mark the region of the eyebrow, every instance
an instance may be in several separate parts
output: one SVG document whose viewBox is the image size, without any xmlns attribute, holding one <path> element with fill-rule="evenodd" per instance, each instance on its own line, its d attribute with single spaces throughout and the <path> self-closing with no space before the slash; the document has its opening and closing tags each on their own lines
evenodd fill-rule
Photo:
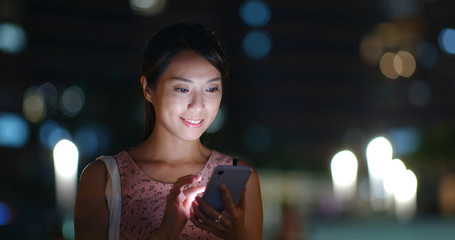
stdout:
<svg viewBox="0 0 455 240">
<path fill-rule="evenodd" d="M 179 77 L 173 76 L 175 77 L 171 77 L 171 79 L 178 80 L 180 81 L 192 83 L 193 81 L 193 80 L 181 77 Z M 208 83 L 217 81 L 221 81 L 221 78 L 220 77 L 217 77 L 210 79 L 207 81 Z"/>
</svg>

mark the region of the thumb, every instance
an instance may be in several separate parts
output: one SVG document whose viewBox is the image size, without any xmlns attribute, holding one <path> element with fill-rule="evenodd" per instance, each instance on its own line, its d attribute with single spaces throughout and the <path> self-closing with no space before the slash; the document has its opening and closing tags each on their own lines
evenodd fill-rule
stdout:
<svg viewBox="0 0 455 240">
<path fill-rule="evenodd" d="M 190 208 L 191 205 L 197 195 L 205 190 L 205 186 L 200 186 L 196 187 L 192 187 L 184 191 L 184 193 L 186 197 L 183 203 L 184 208 Z"/>
</svg>

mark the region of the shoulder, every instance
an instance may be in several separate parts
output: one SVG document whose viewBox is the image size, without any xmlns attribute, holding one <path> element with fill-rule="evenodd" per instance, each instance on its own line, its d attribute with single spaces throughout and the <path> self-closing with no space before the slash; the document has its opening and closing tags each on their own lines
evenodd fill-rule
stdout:
<svg viewBox="0 0 455 240">
<path fill-rule="evenodd" d="M 95 160 L 87 165 L 82 172 L 81 176 L 81 180 L 83 180 L 83 178 L 87 178 L 95 180 L 103 180 L 107 181 L 108 171 L 113 165 L 111 163 L 108 158 L 112 158 L 118 164 L 116 165 L 120 164 L 125 161 L 128 157 L 128 152 L 126 151 L 121 151 L 115 155 L 109 156 L 106 155 L 100 156 Z"/>
<path fill-rule="evenodd" d="M 82 172 L 80 179 L 81 184 L 88 182 L 93 183 L 91 184 L 98 182 L 105 183 L 107 180 L 107 172 L 106 167 L 103 161 L 98 159 L 97 159 L 86 166 Z"/>
<path fill-rule="evenodd" d="M 83 171 L 81 175 L 79 180 L 78 191 L 76 201 L 76 207 L 75 209 L 78 215 L 83 214 L 88 216 L 90 212 L 94 209 L 100 208 L 107 207 L 105 203 L 105 189 L 108 177 L 107 171 L 104 163 L 100 160 L 95 160 L 86 166 Z"/>
<path fill-rule="evenodd" d="M 250 184 L 252 183 L 254 185 L 259 185 L 259 177 L 256 171 L 252 165 L 248 162 L 244 160 L 241 160 L 239 159 L 237 164 L 240 166 L 245 166 L 249 167 L 253 170 L 250 179 Z"/>
<path fill-rule="evenodd" d="M 100 182 L 106 183 L 106 182 L 108 178 L 108 170 L 112 165 L 110 161 L 104 162 L 102 159 L 109 157 L 113 158 L 115 162 L 121 161 L 125 158 L 125 154 L 129 154 L 125 151 L 122 151 L 115 155 L 111 156 L 101 156 L 99 157 L 95 160 L 87 165 L 83 170 L 80 177 L 80 182 L 88 180 L 91 182 L 97 182 L 102 181 Z"/>
</svg>

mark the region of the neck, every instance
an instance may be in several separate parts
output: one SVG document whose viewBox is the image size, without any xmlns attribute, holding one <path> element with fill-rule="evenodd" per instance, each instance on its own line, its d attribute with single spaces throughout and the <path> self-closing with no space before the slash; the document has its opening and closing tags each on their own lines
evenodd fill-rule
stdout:
<svg viewBox="0 0 455 240">
<path fill-rule="evenodd" d="M 166 162 L 170 164 L 179 164 L 187 162 L 201 162 L 206 160 L 210 154 L 210 150 L 201 143 L 199 139 L 189 141 L 180 139 L 174 136 L 169 136 L 169 134 L 163 133 L 155 129 L 152 133 L 143 143 L 133 150 L 137 158 L 143 161 L 159 161 Z"/>
</svg>

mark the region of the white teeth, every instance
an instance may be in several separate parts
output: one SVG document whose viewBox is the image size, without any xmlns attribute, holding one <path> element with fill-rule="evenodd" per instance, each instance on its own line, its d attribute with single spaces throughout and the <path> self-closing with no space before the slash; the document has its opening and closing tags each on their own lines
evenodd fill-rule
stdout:
<svg viewBox="0 0 455 240">
<path fill-rule="evenodd" d="M 203 120 L 196 120 L 198 121 L 186 119 L 184 120 L 187 121 L 193 124 L 198 124 Z"/>
</svg>

